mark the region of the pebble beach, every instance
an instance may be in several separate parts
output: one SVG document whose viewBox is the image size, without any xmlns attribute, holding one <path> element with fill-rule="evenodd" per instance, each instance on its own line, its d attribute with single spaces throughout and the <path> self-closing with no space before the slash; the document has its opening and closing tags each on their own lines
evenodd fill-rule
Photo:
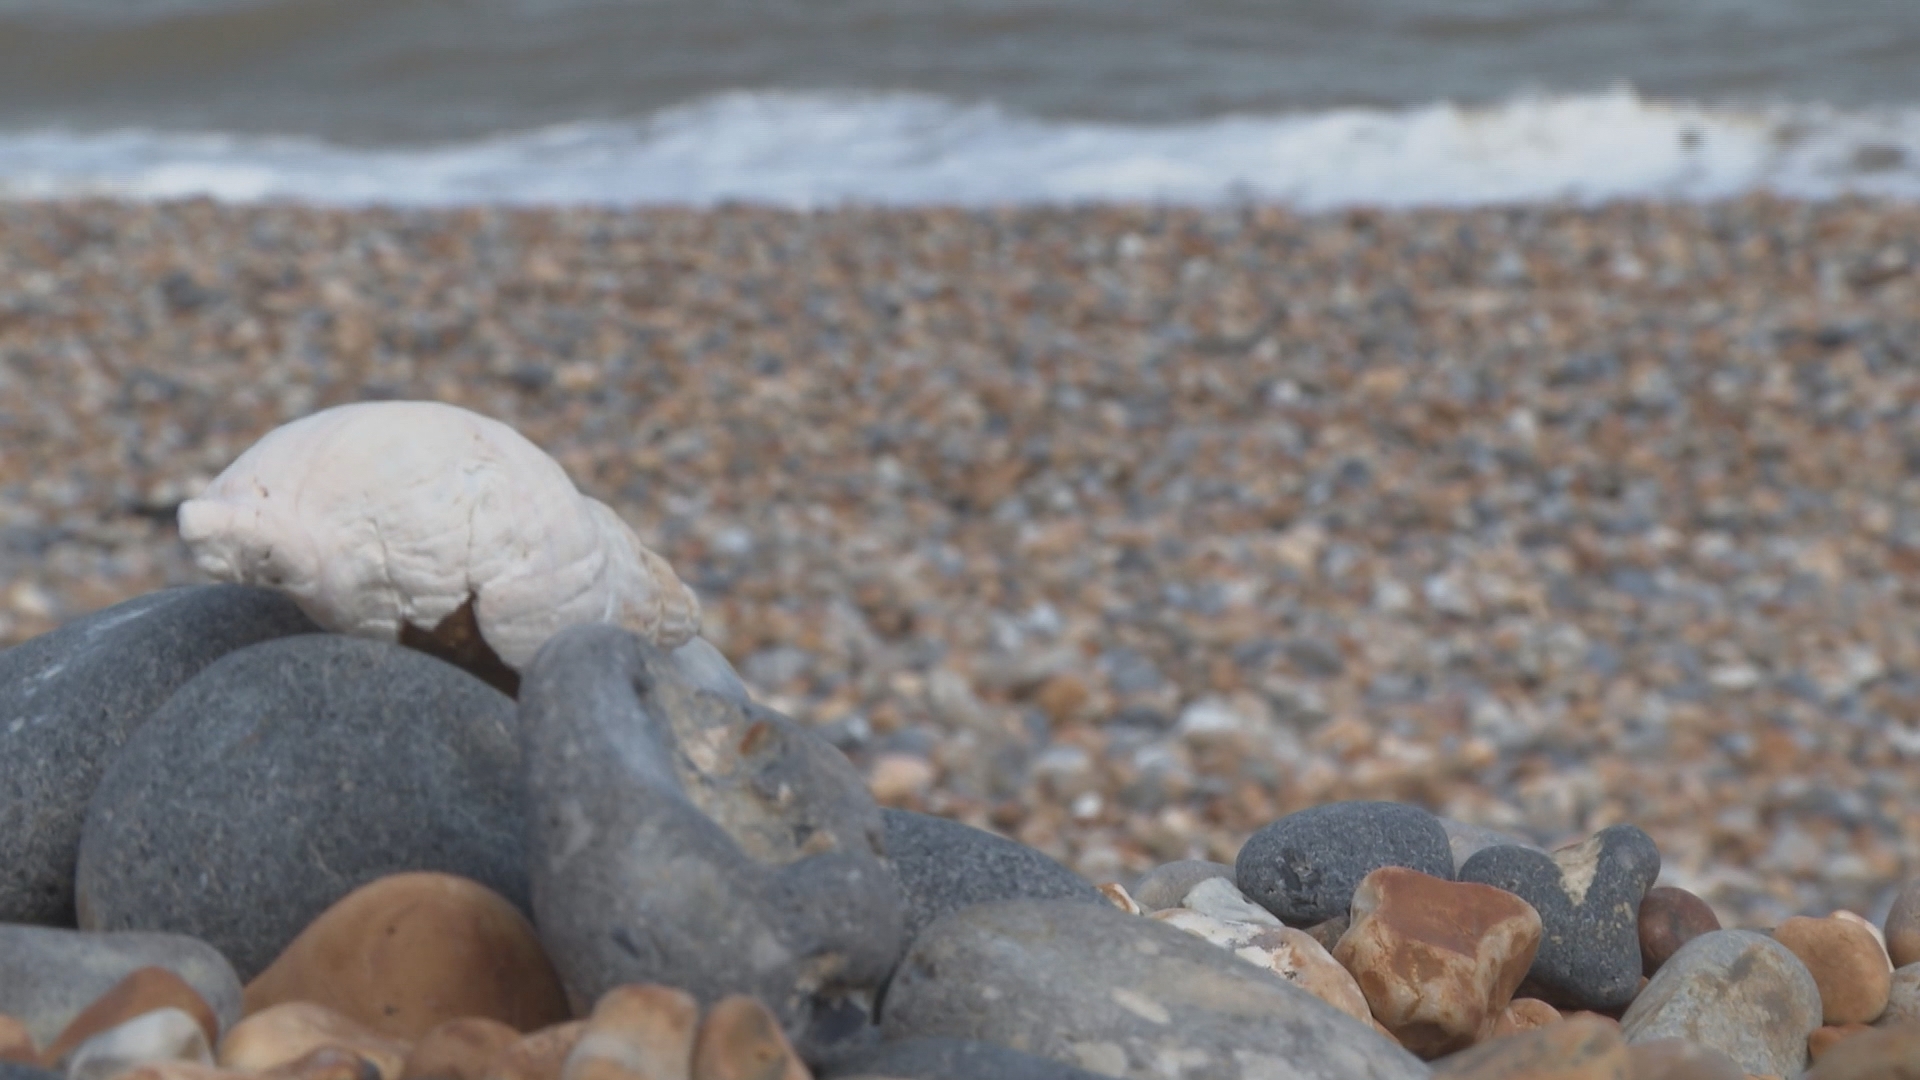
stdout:
<svg viewBox="0 0 1920 1080">
<path fill-rule="evenodd" d="M 882 804 L 950 817 L 1034 845 L 1094 882 L 1126 881 L 1173 859 L 1232 861 L 1249 834 L 1284 814 L 1340 799 L 1394 800 L 1553 846 L 1630 822 L 1658 843 L 1661 880 L 1706 898 L 1725 925 L 1761 928 L 1846 907 L 1877 921 L 1920 863 L 1920 486 L 1920 205 L 1749 199 L 1729 203 L 1299 215 L 1276 209 L 352 211 L 210 204 L 0 203 L 0 647 L 165 585 L 202 582 L 177 535 L 173 512 L 267 430 L 335 403 L 434 398 L 504 420 L 557 458 L 583 491 L 612 505 L 702 598 L 704 629 L 760 700 L 817 729 L 847 753 Z"/>
</svg>

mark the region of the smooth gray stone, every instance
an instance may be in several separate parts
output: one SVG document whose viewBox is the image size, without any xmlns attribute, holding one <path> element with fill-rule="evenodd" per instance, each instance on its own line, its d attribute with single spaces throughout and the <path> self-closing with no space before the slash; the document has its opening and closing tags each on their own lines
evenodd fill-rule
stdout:
<svg viewBox="0 0 1920 1080">
<path fill-rule="evenodd" d="M 1822 1024 L 1822 1004 L 1817 985 L 1803 963 L 1785 947 L 1762 933 L 1740 930 L 1720 930 L 1703 934 L 1686 943 L 1658 970 L 1622 1016 L 1623 1033 L 1630 1045 L 1671 1037 L 1682 1038 L 1725 1054 L 1750 1073 L 1780 1076 L 1796 1076 L 1808 1061 L 1807 1037 Z"/>
<path fill-rule="evenodd" d="M 1920 962 L 1905 965 L 1895 970 L 1891 981 L 1888 1007 L 1874 1023 L 1876 1026 L 1885 1027 L 1911 1023 L 1920 1023 Z"/>
<path fill-rule="evenodd" d="M 1471 856 L 1487 848 L 1501 846 L 1514 846 L 1543 850 L 1523 838 L 1454 819 L 1441 817 L 1439 821 L 1447 836 L 1453 859 L 1454 869 L 1456 874 Z"/>
<path fill-rule="evenodd" d="M 119 747 L 176 689 L 209 664 L 237 648 L 286 635 L 316 632 L 318 628 L 285 596 L 268 590 L 228 585 L 168 589 L 130 600 L 87 616 L 0 653 L 0 868 L 0 922 L 76 926 L 73 879 L 87 800 Z"/>
<path fill-rule="evenodd" d="M 32 1066 L 8 1061 L 0 1060 L 0 1080 L 61 1080 L 61 1074 Z"/>
<path fill-rule="evenodd" d="M 1650 836 L 1633 825 L 1615 825 L 1602 830 L 1583 842 L 1549 853 L 1528 847 L 1498 846 L 1480 850 L 1461 867 L 1458 880 L 1495 886 L 1523 898 L 1536 909 L 1542 921 L 1543 938 L 1520 994 L 1540 998 L 1561 1009 L 1617 1010 L 1633 1000 L 1643 973 L 1637 915 L 1643 899 L 1659 873 L 1661 858 Z"/>
<path fill-rule="evenodd" d="M 938 917 L 977 903 L 1011 899 L 1058 899 L 1112 906 L 1098 889 L 1046 854 L 1028 846 L 955 821 L 908 810 L 884 808 L 885 844 L 907 903 L 906 939 L 908 943 Z"/>
<path fill-rule="evenodd" d="M 242 1016 L 242 984 L 230 963 L 217 949 L 201 940 L 181 935 L 137 932 L 100 933 L 18 924 L 0 924 L 0 1013 L 21 1020 L 41 1048 L 50 1045 L 71 1020 L 131 972 L 154 965 L 172 971 L 199 993 L 219 1019 L 223 1030 Z"/>
<path fill-rule="evenodd" d="M 1305 928 L 1348 913 L 1358 883 L 1369 873 L 1383 866 L 1402 866 L 1451 881 L 1454 866 L 1447 836 L 1434 814 L 1417 807 L 1381 801 L 1344 801 L 1313 807 L 1289 814 L 1255 832 L 1237 853 L 1234 882 L 1245 893 L 1288 925 Z"/>
<path fill-rule="evenodd" d="M 858 773 L 840 753 L 811 731 L 772 710 L 709 693 L 694 686 L 666 654 L 615 626 L 585 625 L 564 629 L 545 645 L 524 674 L 518 706 L 531 828 L 529 852 L 536 926 L 575 1004 L 583 1008 L 616 984 L 648 981 L 680 987 L 707 1004 L 731 993 L 751 993 L 773 1009 L 802 1055 L 818 1061 L 865 1029 L 873 995 L 902 949 L 903 901 L 884 855 L 882 820 Z"/>
<path fill-rule="evenodd" d="M 1188 859 L 1163 864 L 1143 874 L 1134 885 L 1130 893 L 1143 910 L 1149 912 L 1178 907 L 1193 887 L 1210 878 L 1223 878 L 1231 884 L 1234 880 L 1234 868 L 1225 864 L 1204 860 Z"/>
<path fill-rule="evenodd" d="M 669 653 L 676 667 L 697 687 L 730 699 L 745 703 L 751 701 L 751 696 L 744 682 L 722 653 L 705 639 L 696 636 Z"/>
<path fill-rule="evenodd" d="M 996 1045 L 963 1039 L 932 1037 L 883 1044 L 874 1051 L 855 1059 L 850 1065 L 828 1072 L 822 1080 L 1101 1080 L 1102 1076 L 1073 1066 Z"/>
<path fill-rule="evenodd" d="M 79 915 L 85 928 L 162 930 L 191 934 L 218 946 L 245 980 L 253 978 L 308 923 L 350 890 L 387 874 L 428 869 L 469 877 L 527 909 L 523 810 L 512 701 L 462 669 L 399 645 L 334 635 L 311 635 L 251 646 L 219 660 L 183 687 L 130 739 L 95 791 L 83 833 L 78 872 Z"/>
<path fill-rule="evenodd" d="M 890 984 L 882 1012 L 882 1036 L 890 1041 L 926 1037 L 965 1038 L 1007 1046 L 1114 1077 L 1238 1080 L 1418 1080 L 1429 1076 L 1429 1068 L 1395 1043 L 1279 976 L 1172 926 L 1112 909 L 1061 901 L 1012 900 L 976 905 L 940 919 L 915 941 Z"/>
</svg>

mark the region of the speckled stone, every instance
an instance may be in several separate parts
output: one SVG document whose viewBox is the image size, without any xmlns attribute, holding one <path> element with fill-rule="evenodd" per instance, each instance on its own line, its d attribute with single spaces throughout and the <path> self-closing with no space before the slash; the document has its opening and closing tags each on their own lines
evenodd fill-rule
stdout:
<svg viewBox="0 0 1920 1080">
<path fill-rule="evenodd" d="M 1077 1067 L 992 1044 L 957 1038 L 927 1037 L 887 1043 L 823 1074 L 820 1080 L 1098 1080 L 1106 1074 L 1093 1073 Z"/>
<path fill-rule="evenodd" d="M 1696 937 L 1675 953 L 1632 1002 L 1621 1023 L 1631 1045 L 1676 1036 L 1722 1052 L 1750 1073 L 1793 1076 L 1806 1064 L 1808 1036 L 1821 1025 L 1821 999 L 1812 975 L 1789 949 L 1764 934 L 1740 930 L 1719 930 Z"/>
<path fill-rule="evenodd" d="M 1381 866 L 1401 866 L 1444 879 L 1453 878 L 1453 858 L 1447 835 L 1436 817 L 1421 808 L 1390 802 L 1350 801 L 1317 806 L 1290 814 L 1255 832 L 1237 854 L 1235 873 L 1237 887 L 1289 925 L 1307 927 L 1346 913 L 1356 887 L 1367 874 Z"/>
<path fill-rule="evenodd" d="M 263 589 L 221 585 L 167 589 L 115 605 L 0 653 L 0 867 L 0 921 L 75 927 L 74 877 L 87 801 L 120 746 L 173 692 L 208 665 L 243 645 L 318 630 L 286 596 Z"/>
<path fill-rule="evenodd" d="M 1040 851 L 959 822 L 907 810 L 884 808 L 885 846 L 907 903 L 907 938 L 909 942 L 938 917 L 974 904 L 1007 899 L 1038 899 L 1109 903 L 1097 888 Z"/>
<path fill-rule="evenodd" d="M 88 929 L 151 929 L 191 934 L 215 944 L 248 979 L 266 967 L 304 927 L 350 890 L 385 875 L 410 870 L 437 870 L 474 879 L 526 910 L 525 831 L 511 700 L 458 668 L 401 646 L 336 635 L 311 634 L 255 645 L 227 655 L 187 683 L 130 739 L 100 783 L 86 817 L 77 878 L 81 924 Z"/>
</svg>

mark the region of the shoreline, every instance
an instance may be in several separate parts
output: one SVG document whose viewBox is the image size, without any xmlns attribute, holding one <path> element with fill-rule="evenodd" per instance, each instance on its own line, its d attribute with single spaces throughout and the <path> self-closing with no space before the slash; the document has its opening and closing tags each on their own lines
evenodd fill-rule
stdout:
<svg viewBox="0 0 1920 1080">
<path fill-rule="evenodd" d="M 1702 894 L 1734 926 L 1852 906 L 1871 916 L 1920 865 L 1920 811 L 1906 805 L 1920 762 L 1920 485 L 1909 479 L 1920 368 L 1920 204 L 1735 202 L 1297 214 L 1279 209 L 349 211 L 267 206 L 0 203 L 0 646 L 158 586 L 195 581 L 168 513 L 269 427 L 327 405 L 373 396 L 436 397 L 513 423 L 622 514 L 704 599 L 710 635 L 765 701 L 833 734 L 888 802 L 997 828 L 1105 881 L 1188 855 L 1227 860 L 1248 832 L 1285 812 L 1336 798 L 1392 798 L 1553 843 L 1623 821 L 1647 828 L 1668 860 L 1664 880 Z"/>
</svg>

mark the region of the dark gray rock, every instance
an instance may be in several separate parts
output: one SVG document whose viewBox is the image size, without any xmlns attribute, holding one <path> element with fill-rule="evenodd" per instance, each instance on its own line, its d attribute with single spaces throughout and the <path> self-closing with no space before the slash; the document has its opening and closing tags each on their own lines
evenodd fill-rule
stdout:
<svg viewBox="0 0 1920 1080">
<path fill-rule="evenodd" d="M 1437 817 L 1422 809 L 1390 802 L 1345 801 L 1310 808 L 1287 815 L 1255 832 L 1237 854 L 1234 879 L 1241 890 L 1289 925 L 1305 928 L 1348 913 L 1354 891 L 1368 873 L 1383 866 L 1402 866 L 1450 881 L 1454 873 L 1448 838 Z"/>
<path fill-rule="evenodd" d="M 154 965 L 172 971 L 199 992 L 218 1017 L 223 1029 L 238 1021 L 242 1012 L 242 985 L 233 968 L 217 949 L 201 940 L 180 935 L 136 932 L 100 933 L 18 924 L 0 924 L 0 1014 L 14 1017 L 24 1024 L 39 1046 L 47 1048 L 79 1013 L 134 970 Z"/>
<path fill-rule="evenodd" d="M 907 902 L 907 942 L 937 918 L 977 903 L 1011 899 L 1060 899 L 1112 906 L 1098 889 L 1049 856 L 1028 846 L 952 820 L 907 810 L 884 808 L 885 844 Z"/>
<path fill-rule="evenodd" d="M 1616 1010 L 1633 1000 L 1642 971 L 1637 912 L 1660 869 L 1660 857 L 1651 837 L 1633 825 L 1616 825 L 1603 830 L 1582 843 L 1549 853 L 1516 846 L 1496 846 L 1476 852 L 1461 868 L 1459 880 L 1491 885 L 1522 897 L 1539 912 L 1543 927 L 1542 943 L 1520 994 L 1538 997 L 1562 1009 Z"/>
<path fill-rule="evenodd" d="M 882 819 L 856 770 L 823 739 L 776 712 L 697 689 L 667 654 L 612 626 L 575 626 L 556 634 L 524 672 L 519 705 L 531 828 L 529 852 L 536 926 L 575 1003 L 584 1006 L 622 982 L 658 982 L 680 987 L 708 1004 L 729 993 L 751 993 L 773 1008 L 803 1056 L 819 1061 L 865 1030 L 872 997 L 902 949 L 903 902 L 884 856 Z"/>
<path fill-rule="evenodd" d="M 95 792 L 85 824 L 78 870 L 78 905 L 82 928 L 163 930 L 191 934 L 218 946 L 246 980 L 259 973 L 306 924 L 350 890 L 389 873 L 431 869 L 472 878 L 526 909 L 529 901 L 524 852 L 525 824 L 511 700 L 459 668 L 401 646 L 335 635 L 311 635 L 257 645 L 231 653 L 186 684 L 128 741 Z"/>
<path fill-rule="evenodd" d="M 828 1072 L 822 1080 L 1102 1080 L 1102 1076 L 1070 1065 L 999 1046 L 963 1039 L 932 1037 L 884 1044 L 847 1065 Z"/>
<path fill-rule="evenodd" d="M 87 799 L 119 747 L 179 686 L 224 654 L 259 641 L 318 630 L 289 599 L 265 589 L 221 585 L 163 590 L 99 611 L 0 653 L 0 868 L 0 921 L 75 926 L 73 879 Z"/>
<path fill-rule="evenodd" d="M 1427 1067 L 1388 1038 L 1270 971 L 1162 922 L 1074 902 L 1015 900 L 975 905 L 936 921 L 913 944 L 891 983 L 882 1012 L 882 1031 L 888 1040 L 936 1037 L 971 1039 L 1010 1047 L 1114 1077 L 1226 1080 L 1419 1080 L 1430 1075 Z"/>
<path fill-rule="evenodd" d="M 1180 906 L 1186 895 L 1193 887 L 1210 878 L 1223 878 L 1231 884 L 1234 880 L 1234 868 L 1225 864 L 1205 860 L 1189 859 L 1163 864 L 1139 877 L 1130 893 L 1144 911 L 1156 911 Z"/>
<path fill-rule="evenodd" d="M 1749 1074 L 1796 1076 L 1807 1063 L 1809 1035 L 1822 1024 L 1822 1002 L 1813 976 L 1792 951 L 1761 932 L 1719 929 L 1687 941 L 1655 974 L 1622 1016 L 1622 1031 L 1631 1046 L 1668 1038 L 1681 1038 L 1727 1055 Z"/>
</svg>

